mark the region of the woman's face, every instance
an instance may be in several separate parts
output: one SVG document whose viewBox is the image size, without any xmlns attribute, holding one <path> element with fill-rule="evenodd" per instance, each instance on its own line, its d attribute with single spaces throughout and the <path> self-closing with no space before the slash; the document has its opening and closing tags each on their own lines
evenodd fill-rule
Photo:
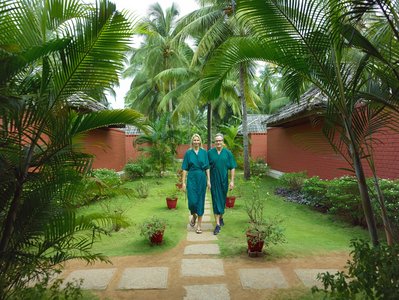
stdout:
<svg viewBox="0 0 399 300">
<path fill-rule="evenodd" d="M 199 137 L 194 137 L 192 141 L 192 144 L 194 148 L 198 148 L 201 142 L 200 141 Z"/>
</svg>

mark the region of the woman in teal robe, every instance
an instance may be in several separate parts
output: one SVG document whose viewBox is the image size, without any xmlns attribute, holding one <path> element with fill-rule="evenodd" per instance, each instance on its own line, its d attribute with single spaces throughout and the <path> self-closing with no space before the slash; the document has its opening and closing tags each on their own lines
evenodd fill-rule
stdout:
<svg viewBox="0 0 399 300">
<path fill-rule="evenodd" d="M 205 199 L 207 184 L 210 188 L 209 162 L 208 159 L 207 151 L 201 147 L 202 143 L 199 134 L 194 134 L 191 140 L 191 144 L 192 148 L 188 149 L 185 154 L 182 165 L 183 175 L 183 182 L 182 189 L 187 191 L 188 203 L 188 207 L 192 216 L 190 224 L 194 228 L 197 218 L 198 218 L 196 233 L 202 233 L 201 227 L 202 217 L 204 213 Z M 187 182 L 185 181 L 187 176 Z"/>
<path fill-rule="evenodd" d="M 216 226 L 213 234 L 218 234 L 220 230 L 220 226 L 224 225 L 223 217 L 228 189 L 233 189 L 234 185 L 235 169 L 237 165 L 233 155 L 229 150 L 223 147 L 223 135 L 219 133 L 215 135 L 215 148 L 210 149 L 208 152 L 208 156 L 210 167 L 210 172 L 211 190 L 213 211 L 215 216 Z M 228 171 L 231 170 L 231 176 L 230 187 L 229 184 L 229 180 Z"/>
</svg>

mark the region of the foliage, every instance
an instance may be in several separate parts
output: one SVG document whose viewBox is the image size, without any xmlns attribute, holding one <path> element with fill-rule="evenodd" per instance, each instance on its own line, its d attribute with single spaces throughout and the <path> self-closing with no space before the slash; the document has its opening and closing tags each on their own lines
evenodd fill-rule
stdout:
<svg viewBox="0 0 399 300">
<path fill-rule="evenodd" d="M 283 185 L 289 189 L 295 191 L 300 191 L 302 187 L 306 178 L 307 178 L 307 174 L 304 170 L 304 172 L 298 172 L 286 173 L 284 174 L 279 178 L 282 184 Z"/>
<path fill-rule="evenodd" d="M 136 187 L 135 188 L 136 193 L 139 198 L 143 199 L 148 197 L 149 193 L 149 185 L 142 180 L 140 180 L 140 181 Z"/>
<path fill-rule="evenodd" d="M 354 249 L 351 251 L 352 257 L 352 261 L 348 261 L 347 268 L 347 273 L 342 272 L 338 272 L 334 275 L 327 273 L 318 274 L 318 279 L 322 281 L 324 285 L 324 293 L 332 299 L 398 299 L 399 295 L 399 245 L 389 246 L 382 244 L 374 247 L 370 247 L 369 243 L 362 240 L 352 240 L 351 245 Z M 312 291 L 320 291 L 320 289 L 314 287 Z"/>
<path fill-rule="evenodd" d="M 124 167 L 125 176 L 130 179 L 134 179 L 141 178 L 145 176 L 146 172 L 142 165 L 137 163 L 127 163 Z"/>
<path fill-rule="evenodd" d="M 249 240 L 253 243 L 256 243 L 261 240 L 265 240 L 267 245 L 281 243 L 285 242 L 284 229 L 280 225 L 282 221 L 277 218 L 270 218 L 266 219 L 264 216 L 264 208 L 265 200 L 269 195 L 267 192 L 265 196 L 260 187 L 260 179 L 257 177 L 252 177 L 250 182 L 251 188 L 251 193 L 246 197 L 245 206 L 246 210 L 249 220 L 249 224 L 246 230 L 247 236 L 247 240 Z"/>
<path fill-rule="evenodd" d="M 15 290 L 9 299 L 44 299 L 61 299 L 59 300 L 68 299 L 75 300 L 80 299 L 84 299 L 82 291 L 80 286 L 82 283 L 82 281 L 78 282 L 67 282 L 63 288 L 62 283 L 64 282 L 60 279 L 53 280 L 50 284 L 50 277 L 46 276 L 43 278 L 32 287 L 26 287 Z"/>
<path fill-rule="evenodd" d="M 110 220 L 112 225 L 111 230 L 117 232 L 121 229 L 124 228 L 128 227 L 130 224 L 126 216 L 126 209 L 125 209 L 120 206 L 111 205 L 111 204 L 110 200 L 107 200 L 100 203 L 101 206 L 105 212 L 105 216 Z"/>
<path fill-rule="evenodd" d="M 343 176 L 329 181 L 328 187 L 326 195 L 332 205 L 330 209 L 330 212 L 348 220 L 353 224 L 356 225 L 366 226 L 364 215 L 362 209 L 359 191 L 356 178 L 348 176 Z"/>
<path fill-rule="evenodd" d="M 262 159 L 259 159 L 255 160 L 251 160 L 250 163 L 251 175 L 259 177 L 264 177 L 268 176 L 268 175 L 270 168 Z"/>
<path fill-rule="evenodd" d="M 149 156 L 148 161 L 158 172 L 160 176 L 163 176 L 168 166 L 173 164 L 177 146 L 179 141 L 176 137 L 179 135 L 177 130 L 172 128 L 170 121 L 170 114 L 165 114 L 151 124 L 149 133 L 143 133 L 134 141 L 134 145 L 144 145 L 139 147 L 139 151 L 141 151 Z"/>
<path fill-rule="evenodd" d="M 329 210 L 333 204 L 329 200 L 327 196 L 326 196 L 329 184 L 329 181 L 320 179 L 318 176 L 313 176 L 313 177 L 305 179 L 301 190 L 305 198 L 309 201 L 310 205 L 325 212 Z"/>
<path fill-rule="evenodd" d="M 114 124 L 132 124 L 144 130 L 141 114 L 131 110 L 95 111 L 89 107 L 105 108 L 94 99 L 103 99 L 106 92 L 115 83 L 123 67 L 123 60 L 133 29 L 133 23 L 115 9 L 115 5 L 105 0 L 88 5 L 75 1 L 21 1 L 2 1 L 0 13 L 0 38 L 2 46 L 0 57 L 0 192 L 2 200 L 0 206 L 0 289 L 4 298 L 25 285 L 29 278 L 49 273 L 54 268 L 69 259 L 81 259 L 91 262 L 98 260 L 108 261 L 102 254 L 92 252 L 91 247 L 98 234 L 104 231 L 98 226 L 108 222 L 98 215 L 77 216 L 70 204 L 79 196 L 81 180 L 89 172 L 92 157 L 83 151 L 83 136 L 90 130 Z"/>
<path fill-rule="evenodd" d="M 238 127 L 240 126 L 228 125 L 221 125 L 221 130 L 224 136 L 224 143 L 227 148 L 231 151 L 235 158 L 237 157 L 241 157 L 242 156 L 243 148 L 243 136 L 238 134 Z"/>
<path fill-rule="evenodd" d="M 149 238 L 153 235 L 157 233 L 162 232 L 165 230 L 167 223 L 165 219 L 156 216 L 152 216 L 151 218 L 143 222 L 140 226 L 140 235 Z"/>
</svg>

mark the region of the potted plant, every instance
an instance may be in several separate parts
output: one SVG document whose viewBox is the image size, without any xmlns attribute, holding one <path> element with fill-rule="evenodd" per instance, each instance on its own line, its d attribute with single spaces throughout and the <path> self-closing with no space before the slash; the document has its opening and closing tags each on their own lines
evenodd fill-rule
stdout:
<svg viewBox="0 0 399 300">
<path fill-rule="evenodd" d="M 180 190 L 176 187 L 174 188 L 173 188 L 168 191 L 167 192 L 166 201 L 168 209 L 175 209 L 177 205 L 178 195 L 178 191 Z"/>
<path fill-rule="evenodd" d="M 177 183 L 175 184 L 178 189 L 180 190 L 182 187 L 183 182 L 182 181 L 182 175 L 183 171 L 182 169 L 178 169 L 176 173 L 177 179 Z"/>
<path fill-rule="evenodd" d="M 163 237 L 166 226 L 166 221 L 163 219 L 156 216 L 153 216 L 152 218 L 142 223 L 140 227 L 140 235 L 145 237 L 149 239 L 150 243 L 158 245 L 162 243 L 163 241 Z"/>
<path fill-rule="evenodd" d="M 248 254 L 251 255 L 261 253 L 266 241 L 267 245 L 282 243 L 285 242 L 284 229 L 280 226 L 281 220 L 277 218 L 267 219 L 264 216 L 264 204 L 266 200 L 267 194 L 260 193 L 259 182 L 259 178 L 254 177 L 251 182 L 250 194 L 246 198 L 245 205 L 247 214 L 249 218 L 249 222 L 246 231 L 246 235 L 248 247 Z"/>
</svg>

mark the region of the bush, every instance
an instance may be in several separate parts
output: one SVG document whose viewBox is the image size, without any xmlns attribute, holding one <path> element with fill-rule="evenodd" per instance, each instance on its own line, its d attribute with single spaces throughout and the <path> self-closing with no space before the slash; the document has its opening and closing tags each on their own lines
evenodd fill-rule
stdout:
<svg viewBox="0 0 399 300">
<path fill-rule="evenodd" d="M 137 196 L 138 197 L 143 199 L 148 197 L 149 193 L 149 188 L 148 184 L 141 180 L 135 188 L 135 189 Z"/>
<path fill-rule="evenodd" d="M 338 272 L 334 275 L 328 273 L 319 274 L 318 279 L 322 281 L 324 285 L 324 293 L 329 296 L 329 299 L 399 299 L 399 245 L 390 246 L 382 245 L 374 247 L 370 247 L 369 243 L 360 240 L 356 241 L 352 240 L 350 245 L 355 249 L 351 252 L 353 261 L 349 261 L 346 267 L 348 270 L 346 275 L 344 272 Z M 312 292 L 318 292 L 321 290 L 316 287 L 312 287 Z"/>
<path fill-rule="evenodd" d="M 302 192 L 305 198 L 311 206 L 326 213 L 330 209 L 332 205 L 328 197 L 326 196 L 329 184 L 329 181 L 323 180 L 318 177 L 319 176 L 315 176 L 304 180 L 302 188 Z"/>
<path fill-rule="evenodd" d="M 146 172 L 142 165 L 135 163 L 127 163 L 124 167 L 124 171 L 126 176 L 130 179 L 133 179 L 142 178 L 145 176 Z"/>
<path fill-rule="evenodd" d="M 286 173 L 281 176 L 279 180 L 281 181 L 282 185 L 290 190 L 298 191 L 301 190 L 304 182 L 307 177 L 307 175 L 306 170 L 302 172 Z"/>
<path fill-rule="evenodd" d="M 269 167 L 263 160 L 259 159 L 255 160 L 257 161 L 252 160 L 250 161 L 251 175 L 257 176 L 260 177 L 266 177 L 268 174 L 270 168 Z"/>
<path fill-rule="evenodd" d="M 109 187 L 119 187 L 122 183 L 122 181 L 119 175 L 115 170 L 107 169 L 97 169 L 92 171 L 92 176 L 97 178 L 103 182 L 103 183 Z"/>
<path fill-rule="evenodd" d="M 355 177 L 348 176 L 344 176 L 339 178 L 334 179 L 329 182 L 326 196 L 329 200 L 332 206 L 330 209 L 330 212 L 339 216 L 348 221 L 354 225 L 367 226 L 365 219 L 360 197 L 360 195 L 357 181 Z"/>
</svg>

